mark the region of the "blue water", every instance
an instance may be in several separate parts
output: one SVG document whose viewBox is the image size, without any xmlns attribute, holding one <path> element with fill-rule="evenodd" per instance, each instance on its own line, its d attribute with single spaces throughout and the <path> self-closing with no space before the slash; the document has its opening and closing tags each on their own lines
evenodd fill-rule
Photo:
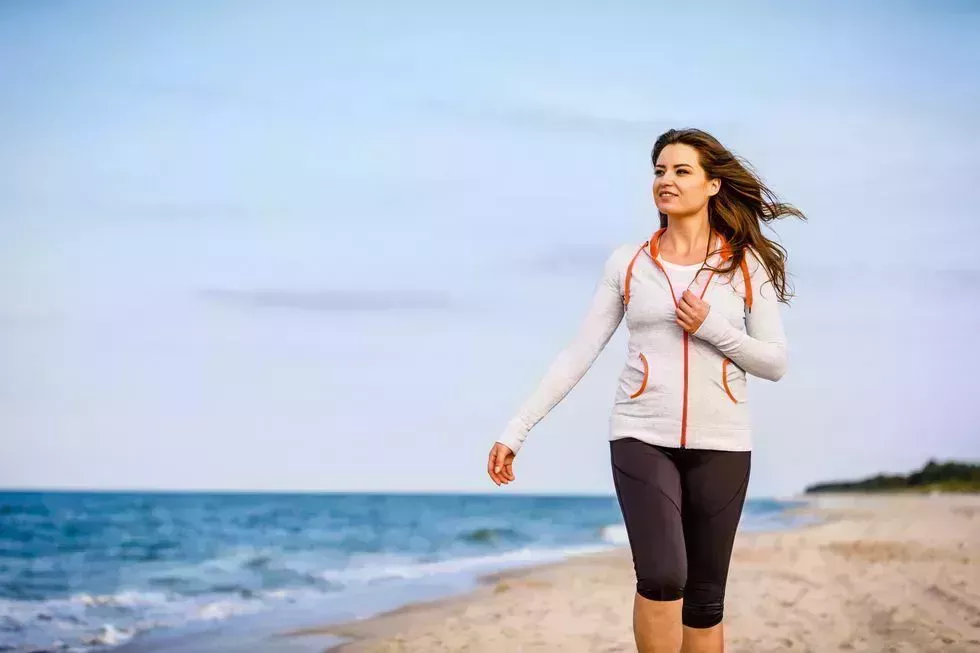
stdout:
<svg viewBox="0 0 980 653">
<path fill-rule="evenodd" d="M 104 651 L 141 633 L 175 628 L 204 620 L 218 620 L 328 599 L 333 604 L 346 593 L 363 597 L 368 589 L 404 594 L 413 584 L 440 578 L 471 579 L 488 571 L 555 560 L 627 544 L 616 497 L 574 497 L 498 495 L 126 493 L 6 493 L 0 493 L 0 651 Z M 749 500 L 742 519 L 741 529 L 785 528 L 795 524 L 785 501 Z"/>
</svg>

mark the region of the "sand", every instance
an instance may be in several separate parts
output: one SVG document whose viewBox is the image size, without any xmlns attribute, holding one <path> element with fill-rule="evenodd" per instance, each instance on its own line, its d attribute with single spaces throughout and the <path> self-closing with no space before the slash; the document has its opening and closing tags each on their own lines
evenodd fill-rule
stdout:
<svg viewBox="0 0 980 653">
<path fill-rule="evenodd" d="M 842 496 L 811 497 L 807 510 L 823 518 L 819 524 L 784 532 L 738 533 L 726 600 L 726 653 L 855 651 L 955 653 L 980 650 L 980 495 L 938 495 Z M 626 548 L 487 577 L 480 589 L 460 597 L 402 608 L 367 620 L 285 633 L 288 637 L 328 633 L 349 639 L 331 653 L 468 651 L 473 652 L 635 652 L 631 629 L 634 580 L 629 552 Z"/>
</svg>

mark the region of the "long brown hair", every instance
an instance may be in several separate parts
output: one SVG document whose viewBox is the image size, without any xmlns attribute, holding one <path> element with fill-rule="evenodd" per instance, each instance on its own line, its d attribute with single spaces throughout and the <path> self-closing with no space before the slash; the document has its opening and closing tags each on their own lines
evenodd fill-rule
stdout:
<svg viewBox="0 0 980 653">
<path fill-rule="evenodd" d="M 717 194 L 709 198 L 708 211 L 710 228 L 724 235 L 732 249 L 733 256 L 726 267 L 710 268 L 720 274 L 729 274 L 739 266 L 745 255 L 745 247 L 751 247 L 768 271 L 779 301 L 787 303 L 793 292 L 787 288 L 786 262 L 787 254 L 785 248 L 762 234 L 760 225 L 790 215 L 806 220 L 805 215 L 792 205 L 781 202 L 760 179 L 748 162 L 732 153 L 710 134 L 698 129 L 670 129 L 658 138 L 652 151 L 652 162 L 655 166 L 662 149 L 671 144 L 685 144 L 697 149 L 700 163 L 709 179 L 721 179 L 721 187 Z M 667 227 L 668 216 L 660 212 L 660 228 Z"/>
</svg>

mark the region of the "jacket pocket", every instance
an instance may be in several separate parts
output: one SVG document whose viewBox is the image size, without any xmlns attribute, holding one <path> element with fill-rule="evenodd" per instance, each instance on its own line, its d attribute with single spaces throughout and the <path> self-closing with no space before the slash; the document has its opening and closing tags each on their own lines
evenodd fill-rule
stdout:
<svg viewBox="0 0 980 653">
<path fill-rule="evenodd" d="M 744 373 L 730 358 L 725 358 L 722 363 L 721 370 L 721 383 L 729 399 L 734 403 L 740 403 L 736 395 L 736 390 L 740 396 L 744 389 Z"/>
<path fill-rule="evenodd" d="M 642 352 L 639 356 L 642 365 L 643 373 L 641 383 L 636 391 L 630 395 L 630 399 L 634 399 L 641 395 L 646 389 L 649 378 L 649 364 L 646 357 Z"/>
</svg>

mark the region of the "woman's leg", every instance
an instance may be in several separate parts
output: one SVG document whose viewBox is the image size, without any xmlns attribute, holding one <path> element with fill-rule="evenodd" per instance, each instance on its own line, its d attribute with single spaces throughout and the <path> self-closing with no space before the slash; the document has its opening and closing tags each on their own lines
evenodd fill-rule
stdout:
<svg viewBox="0 0 980 653">
<path fill-rule="evenodd" d="M 680 511 L 681 491 L 680 475 L 672 457 L 674 450 L 655 446 L 630 438 L 611 441 L 611 460 L 614 484 L 628 534 L 636 577 L 633 618 L 634 635 L 639 653 L 678 653 L 682 642 L 681 609 L 687 566 L 683 529 Z"/>
<path fill-rule="evenodd" d="M 634 637 L 638 653 L 678 653 L 682 652 L 683 635 L 681 620 L 682 600 L 649 600 L 638 594 L 634 594 L 633 621 Z"/>
<path fill-rule="evenodd" d="M 688 564 L 682 616 L 684 637 L 682 653 L 722 653 L 724 649 L 723 619 L 725 590 L 733 545 L 744 502 L 750 474 L 751 452 L 687 450 L 682 467 L 683 525 Z"/>
</svg>

